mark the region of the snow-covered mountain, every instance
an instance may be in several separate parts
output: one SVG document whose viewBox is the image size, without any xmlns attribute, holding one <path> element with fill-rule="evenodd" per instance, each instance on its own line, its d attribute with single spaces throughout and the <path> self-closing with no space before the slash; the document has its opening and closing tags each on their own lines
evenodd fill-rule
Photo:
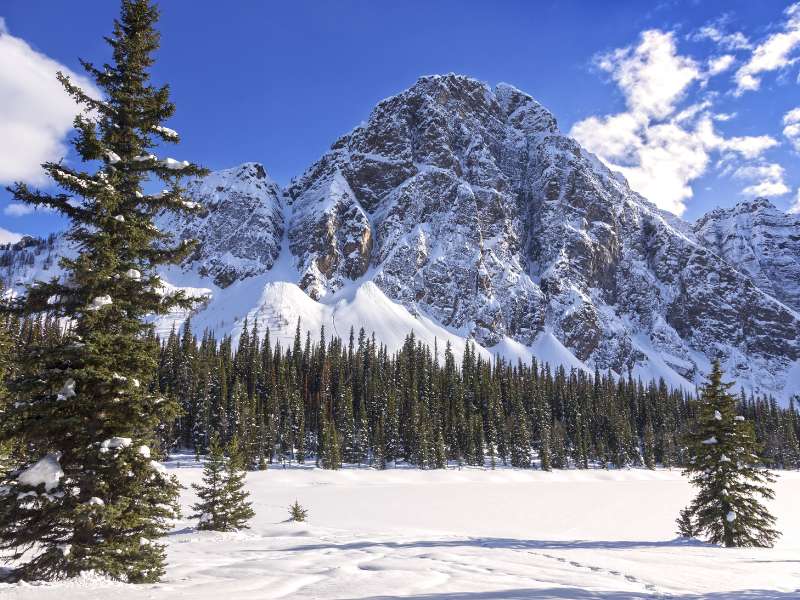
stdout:
<svg viewBox="0 0 800 600">
<path fill-rule="evenodd" d="M 279 255 L 284 228 L 282 191 L 268 176 L 263 166 L 256 163 L 247 163 L 236 168 L 214 172 L 204 178 L 190 182 L 187 187 L 187 194 L 206 209 L 202 216 L 186 215 L 162 217 L 159 221 L 160 229 L 175 233 L 178 239 L 200 239 L 202 243 L 185 264 L 202 275 L 211 277 L 216 285 L 223 288 L 236 280 L 270 271 Z"/>
<path fill-rule="evenodd" d="M 663 376 L 670 384 L 690 386 L 701 379 L 713 358 L 720 358 L 729 373 L 749 388 L 785 397 L 800 390 L 800 224 L 762 200 L 712 212 L 692 225 L 656 208 L 572 139 L 559 132 L 554 116 L 528 95 L 504 83 L 494 88 L 464 76 L 426 76 L 407 90 L 378 104 L 368 121 L 334 143 L 330 151 L 282 191 L 256 163 L 215 173 L 190 185 L 190 194 L 208 210 L 201 220 L 161 220 L 160 225 L 182 237 L 198 237 L 202 243 L 198 253 L 182 266 L 165 270 L 164 279 L 208 297 L 194 315 L 194 326 L 238 333 L 245 317 L 280 338 L 291 336 L 297 317 L 312 331 L 322 324 L 341 335 L 362 325 L 392 346 L 400 343 L 411 327 L 426 342 L 450 340 L 458 351 L 470 336 L 486 350 L 526 358 L 533 354 L 548 361 L 650 377 Z M 28 282 L 52 248 L 21 242 L 2 257 L 13 283 Z M 159 324 L 163 330 L 186 317 L 177 313 Z"/>
<path fill-rule="evenodd" d="M 729 209 L 716 209 L 703 216 L 693 226 L 694 232 L 706 245 L 736 268 L 750 276 L 757 286 L 796 311 L 800 312 L 800 215 L 780 212 L 767 198 L 758 198 L 752 201 L 742 202 Z"/>
</svg>

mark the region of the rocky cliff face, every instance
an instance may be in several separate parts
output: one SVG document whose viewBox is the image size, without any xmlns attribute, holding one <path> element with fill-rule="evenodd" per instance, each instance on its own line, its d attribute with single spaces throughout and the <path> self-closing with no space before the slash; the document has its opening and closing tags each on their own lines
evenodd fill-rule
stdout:
<svg viewBox="0 0 800 600">
<path fill-rule="evenodd" d="M 708 247 L 736 268 L 750 277 L 757 286 L 796 311 L 800 312 L 800 216 L 783 213 L 764 197 L 752 201 L 742 202 L 729 209 L 716 209 L 705 215 L 693 225 L 694 232 Z"/>
<path fill-rule="evenodd" d="M 584 364 L 623 373 L 677 374 L 691 382 L 698 381 L 713 359 L 720 358 L 731 375 L 757 390 L 783 393 L 795 369 L 800 375 L 800 224 L 762 200 L 711 213 L 692 225 L 657 209 L 573 140 L 559 132 L 555 118 L 533 98 L 506 84 L 491 88 L 472 79 L 452 75 L 421 78 L 413 87 L 378 104 L 367 122 L 335 142 L 330 151 L 282 192 L 255 163 L 216 173 L 190 186 L 190 194 L 208 209 L 205 218 L 161 222 L 180 237 L 199 237 L 203 245 L 184 267 L 214 281 L 219 287 L 271 272 L 281 250 L 297 270 L 287 277 L 317 301 L 351 285 L 370 280 L 393 301 L 487 347 L 510 340 L 529 347 L 544 335 L 552 335 Z"/>
<path fill-rule="evenodd" d="M 190 182 L 187 187 L 187 195 L 206 209 L 202 215 L 161 216 L 157 222 L 161 229 L 172 233 L 178 239 L 197 239 L 201 242 L 197 250 L 183 265 L 187 268 L 196 269 L 201 276 L 208 276 L 222 289 L 236 280 L 263 273 L 272 268 L 279 254 L 284 231 L 283 204 L 283 192 L 268 176 L 263 166 L 257 163 L 247 163 L 238 167 L 215 172 L 204 178 Z"/>
</svg>

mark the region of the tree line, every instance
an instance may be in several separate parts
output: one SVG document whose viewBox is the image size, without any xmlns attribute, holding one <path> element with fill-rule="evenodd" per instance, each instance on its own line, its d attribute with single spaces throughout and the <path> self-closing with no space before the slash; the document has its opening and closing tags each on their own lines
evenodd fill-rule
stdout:
<svg viewBox="0 0 800 600">
<path fill-rule="evenodd" d="M 218 340 L 210 331 L 195 335 L 190 320 L 162 341 L 151 334 L 149 345 L 157 367 L 148 388 L 156 395 L 169 399 L 176 406 L 158 425 L 157 440 L 163 453 L 186 448 L 205 455 L 215 433 L 224 445 L 236 436 L 245 468 L 262 469 L 272 465 L 312 463 L 332 470 L 345 464 L 389 468 L 400 461 L 425 469 L 464 465 L 493 467 L 500 465 L 548 470 L 565 468 L 684 467 L 687 463 L 687 436 L 698 414 L 696 391 L 670 388 L 663 379 L 644 381 L 607 372 L 553 366 L 533 359 L 528 363 L 496 357 L 488 361 L 469 341 L 459 361 L 449 344 L 428 346 L 409 333 L 402 347 L 391 352 L 374 334 L 351 330 L 347 339 L 326 335 L 324 327 L 314 338 L 297 323 L 293 341 L 285 345 L 245 321 L 236 344 L 229 334 Z M 800 469 L 800 421 L 793 400 L 784 408 L 773 397 L 738 394 L 737 412 L 753 423 L 761 462 L 774 469 Z M 6 319 L 8 377 L 15 374 L 14 356 L 25 356 L 30 346 L 60 343 L 62 332 L 55 318 L 15 319 Z"/>
<path fill-rule="evenodd" d="M 423 468 L 444 468 L 447 464 L 555 468 L 684 466 L 687 459 L 685 436 L 698 411 L 695 390 L 671 390 L 663 380 L 644 381 L 597 370 L 593 373 L 537 362 L 512 362 L 499 357 L 487 361 L 470 342 L 458 362 L 449 344 L 428 346 L 409 333 L 402 347 L 392 352 L 373 335 L 351 330 L 346 340 L 326 335 L 324 327 L 314 339 L 297 324 L 293 341 L 285 346 L 246 322 L 235 345 L 230 335 L 219 340 L 207 330 L 197 337 L 188 320 L 179 332 L 173 331 L 159 349 L 157 389 L 175 399 L 182 412 L 165 429 L 164 446 L 191 448 L 204 454 L 214 431 L 225 441 L 237 434 L 247 463 L 252 469 L 278 463 L 313 461 L 328 469 L 345 463 L 383 468 L 401 461 Z M 773 397 L 739 395 L 739 412 L 754 424 L 763 463 L 773 468 L 800 469 L 799 421 L 793 400 L 787 409 L 780 406 Z"/>
</svg>

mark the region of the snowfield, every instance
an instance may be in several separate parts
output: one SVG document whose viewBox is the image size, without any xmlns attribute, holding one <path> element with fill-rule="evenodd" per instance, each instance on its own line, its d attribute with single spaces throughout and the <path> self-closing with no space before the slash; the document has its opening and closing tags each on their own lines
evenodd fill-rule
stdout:
<svg viewBox="0 0 800 600">
<path fill-rule="evenodd" d="M 78 580 L 42 585 L 0 585 L 0 598 L 27 600 L 169 599 L 220 600 L 287 598 L 411 598 L 438 600 L 700 598 L 704 600 L 784 600 L 800 598 L 800 512 L 795 509 L 800 492 L 800 472 L 781 472 L 772 506 L 783 535 L 775 549 L 727 549 L 674 539 L 674 518 L 693 492 L 678 470 L 558 471 L 550 473 L 504 469 L 492 471 L 469 468 L 443 471 L 345 469 L 338 472 L 276 466 L 267 471 L 247 474 L 256 516 L 250 530 L 237 533 L 196 532 L 193 519 L 181 520 L 168 538 L 169 565 L 162 584 L 137 586 L 114 583 L 88 574 Z M 185 516 L 195 498 L 188 485 L 200 481 L 201 467 L 186 455 L 167 464 L 187 487 L 181 498 Z M 287 507 L 296 499 L 311 512 L 309 524 L 287 523 Z"/>
</svg>

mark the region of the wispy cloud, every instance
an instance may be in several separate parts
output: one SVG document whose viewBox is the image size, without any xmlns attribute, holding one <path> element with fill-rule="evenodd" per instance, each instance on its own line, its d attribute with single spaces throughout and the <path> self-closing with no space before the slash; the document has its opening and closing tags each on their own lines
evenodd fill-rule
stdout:
<svg viewBox="0 0 800 600">
<path fill-rule="evenodd" d="M 733 172 L 733 177 L 737 179 L 754 182 L 742 190 L 742 194 L 750 197 L 769 196 L 781 196 L 790 192 L 790 188 L 785 184 L 785 171 L 783 167 L 776 163 L 762 163 L 764 164 L 741 166 Z"/>
<path fill-rule="evenodd" d="M 733 32 L 729 33 L 724 31 L 724 19 L 715 23 L 707 25 L 701 28 L 691 36 L 691 39 L 698 40 L 709 40 L 715 43 L 725 50 L 731 51 L 751 49 L 752 45 L 748 37 L 741 32 Z"/>
<path fill-rule="evenodd" d="M 629 112 L 639 118 L 664 118 L 673 112 L 677 102 L 684 94 L 691 83 L 701 77 L 701 70 L 697 62 L 690 58 L 678 55 L 673 33 L 656 30 L 642 32 L 639 44 L 634 47 L 621 48 L 599 57 L 597 63 L 600 68 L 610 74 L 625 96 Z"/>
<path fill-rule="evenodd" d="M 759 90 L 763 73 L 783 69 L 795 63 L 799 58 L 794 51 L 800 47 L 800 2 L 790 5 L 784 12 L 786 19 L 781 31 L 768 36 L 762 43 L 755 47 L 749 59 L 737 70 L 735 76 L 736 86 L 735 94 L 740 95 L 747 91 Z"/>
<path fill-rule="evenodd" d="M 17 217 L 22 216 L 33 213 L 35 211 L 35 207 L 31 205 L 17 202 L 8 204 L 3 210 L 3 213 L 8 216 Z"/>
<path fill-rule="evenodd" d="M 800 106 L 787 112 L 783 118 L 783 125 L 784 123 L 783 134 L 797 152 L 800 152 Z"/>
<path fill-rule="evenodd" d="M 800 188 L 799 186 L 796 193 L 796 197 L 793 205 L 789 210 L 790 213 L 800 213 Z"/>
<path fill-rule="evenodd" d="M 708 76 L 714 76 L 724 72 L 731 68 L 735 62 L 735 56 L 728 54 L 714 57 L 708 60 L 707 70 Z"/>
<path fill-rule="evenodd" d="M 674 33 L 655 30 L 642 32 L 637 45 L 615 50 L 599 57 L 596 62 L 599 68 L 609 74 L 625 97 L 626 111 L 602 117 L 593 116 L 574 124 L 570 133 L 589 150 L 595 153 L 613 169 L 622 173 L 634 189 L 664 209 L 680 215 L 686 210 L 686 203 L 693 195 L 691 184 L 709 169 L 712 153 L 727 154 L 750 160 L 760 158 L 765 151 L 777 145 L 778 141 L 767 135 L 725 137 L 716 131 L 714 123 L 732 118 L 730 114 L 713 112 L 712 95 L 685 106 L 693 87 L 696 91 L 712 77 L 729 69 L 735 59 L 720 57 L 704 64 L 688 56 L 679 54 Z"/>
<path fill-rule="evenodd" d="M 72 127 L 73 120 L 79 109 L 56 79 L 56 71 L 60 70 L 68 74 L 90 94 L 98 94 L 94 86 L 83 77 L 75 74 L 62 65 L 34 49 L 22 39 L 11 35 L 4 21 L 0 17 L 0 183 L 9 183 L 19 180 L 32 183 L 42 183 L 46 177 L 39 165 L 45 161 L 58 159 L 66 155 L 65 137 Z"/>
</svg>

